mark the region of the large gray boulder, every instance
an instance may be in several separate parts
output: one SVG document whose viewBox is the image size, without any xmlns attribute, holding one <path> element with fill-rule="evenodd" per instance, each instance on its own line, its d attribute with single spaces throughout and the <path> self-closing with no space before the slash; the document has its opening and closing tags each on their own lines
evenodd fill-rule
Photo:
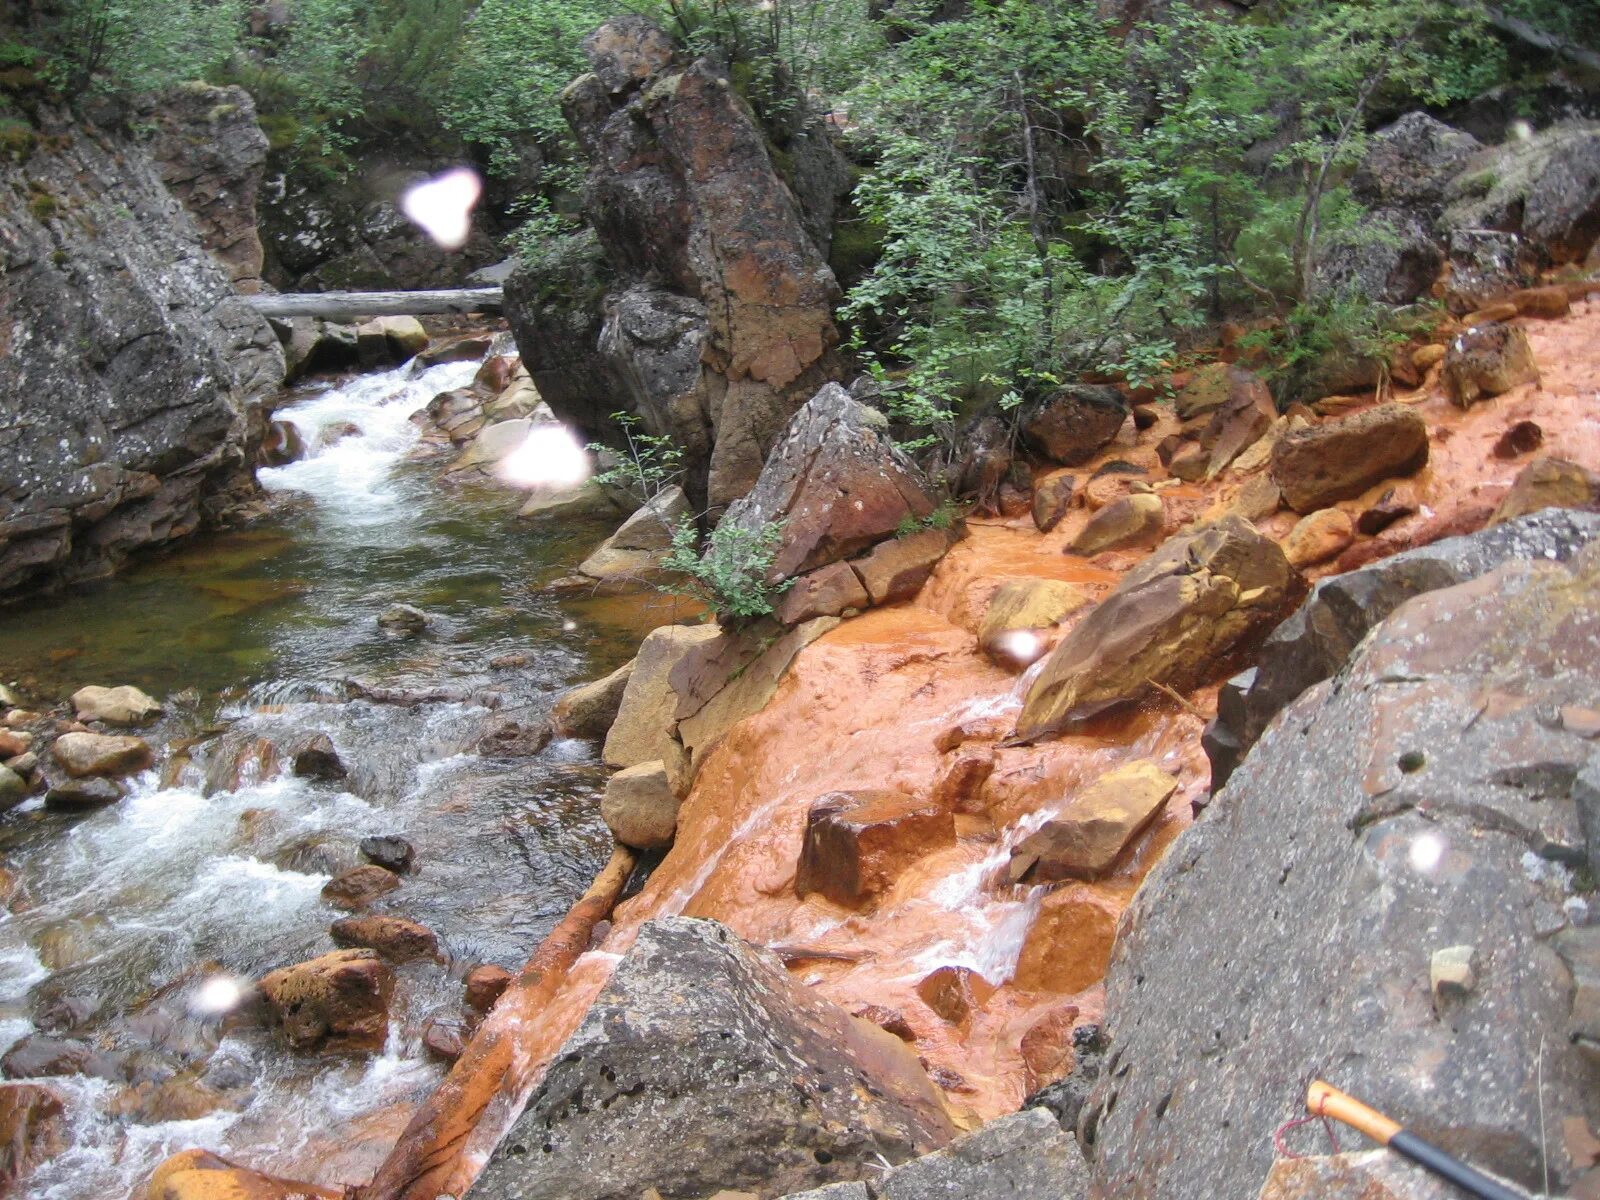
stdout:
<svg viewBox="0 0 1600 1200">
<path fill-rule="evenodd" d="M 947 1148 L 911 1161 L 886 1174 L 877 1191 L 886 1200 L 1080 1200 L 1087 1196 L 1088 1170 L 1072 1135 L 1062 1130 L 1053 1113 L 1043 1108 L 1031 1108 L 996 1119 L 959 1139 Z"/>
<path fill-rule="evenodd" d="M 650 1187 L 667 1197 L 706 1196 L 726 1187 L 775 1196 L 861 1176 L 881 1160 L 898 1163 L 947 1142 L 953 1131 L 915 1057 L 897 1038 L 847 1014 L 792 982 L 777 957 L 747 945 L 714 922 L 674 918 L 648 922 L 579 1027 L 567 1042 L 471 1190 L 474 1200 L 635 1200 Z"/>
<path fill-rule="evenodd" d="M 1307 1082 L 1320 1076 L 1387 1113 L 1423 1137 L 1526 1188 L 1540 1189 L 1546 1162 L 1553 1194 L 1568 1194 L 1588 1164 L 1581 1141 L 1548 1136 L 1548 1128 L 1593 1129 L 1600 1112 L 1600 931 L 1569 867 L 1585 861 L 1575 782 L 1596 752 L 1590 729 L 1565 720 L 1600 694 L 1600 547 L 1590 545 L 1567 564 L 1527 560 L 1406 602 L 1368 636 L 1345 671 L 1290 704 L 1207 811 L 1145 879 L 1125 916 L 1106 986 L 1112 1053 L 1078 1126 L 1091 1153 L 1094 1194 L 1121 1198 L 1256 1197 L 1273 1161 L 1273 1130 L 1301 1111 Z"/>
<path fill-rule="evenodd" d="M 1266 638 L 1252 668 L 1223 686 L 1217 718 L 1206 728 L 1206 750 L 1211 760 L 1213 791 L 1221 788 L 1244 755 L 1280 711 L 1309 688 L 1339 671 L 1365 636 L 1399 606 L 1416 595 L 1473 579 L 1512 559 L 1566 561 L 1591 541 L 1600 540 L 1600 515 L 1557 509 L 1547 509 L 1471 535 L 1443 540 L 1319 582 L 1303 605 Z"/>
<path fill-rule="evenodd" d="M 1479 152 L 1465 163 L 1447 188 L 1442 224 L 1444 231 L 1497 230 L 1517 234 L 1546 261 L 1557 264 L 1582 261 L 1600 234 L 1600 121 L 1569 121 L 1550 127 L 1527 139 L 1513 138 L 1503 145 Z"/>
<path fill-rule="evenodd" d="M 283 378 L 284 357 L 268 324 L 235 292 L 226 271 L 204 249 L 194 221 L 163 184 L 161 172 L 138 144 L 41 107 L 31 150 L 9 170 L 0 198 L 0 597 L 111 573 L 132 551 L 183 536 L 254 494 L 249 455 L 264 425 L 257 398 Z"/>
</svg>

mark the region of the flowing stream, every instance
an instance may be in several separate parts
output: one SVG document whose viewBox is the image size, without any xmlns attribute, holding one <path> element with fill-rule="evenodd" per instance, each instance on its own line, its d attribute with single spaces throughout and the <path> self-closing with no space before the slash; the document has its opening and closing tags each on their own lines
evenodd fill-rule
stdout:
<svg viewBox="0 0 1600 1200">
<path fill-rule="evenodd" d="M 593 528 L 532 530 L 512 518 L 519 496 L 499 488 L 440 486 L 437 466 L 407 460 L 419 434 L 409 417 L 435 394 L 470 382 L 477 362 L 408 368 L 298 389 L 279 410 L 311 447 L 305 460 L 259 474 L 266 489 L 299 497 L 287 516 L 243 532 L 205 537 L 106 584 L 0 616 L 5 677 L 42 702 L 59 702 L 83 684 L 136 684 L 167 702 L 167 712 L 147 735 L 159 756 L 122 802 L 84 817 L 55 813 L 35 799 L 0 819 L 0 852 L 21 889 L 0 923 L 0 1042 L 15 1078 L 40 1073 L 67 1100 L 71 1146 L 31 1175 L 28 1194 L 53 1200 L 124 1195 L 165 1155 L 198 1145 L 289 1176 L 324 1182 L 360 1179 L 443 1069 L 421 1046 L 423 1020 L 461 1021 L 461 975 L 480 962 L 515 968 L 585 885 L 610 848 L 595 802 L 603 780 L 592 744 L 559 740 L 530 757 L 479 756 L 476 742 L 497 721 L 541 722 L 553 692 L 623 662 L 645 629 L 672 617 L 641 601 L 556 601 L 536 589 L 608 532 Z M 399 834 L 416 846 L 418 870 L 370 910 L 413 917 L 438 933 L 448 961 L 400 966 L 387 1047 L 380 1056 L 349 1058 L 287 1051 L 257 1019 L 230 1009 L 236 985 L 334 948 L 327 927 L 340 915 L 319 894 L 331 875 L 360 863 L 360 838 Z M 319 732 L 331 738 L 349 774 L 336 784 L 296 778 L 287 766 L 293 745 Z M 434 620 L 425 635 L 400 639 L 378 628 L 376 614 L 398 600 L 423 608 Z M 445 692 L 454 699 L 403 705 L 363 700 L 351 683 Z"/>
</svg>

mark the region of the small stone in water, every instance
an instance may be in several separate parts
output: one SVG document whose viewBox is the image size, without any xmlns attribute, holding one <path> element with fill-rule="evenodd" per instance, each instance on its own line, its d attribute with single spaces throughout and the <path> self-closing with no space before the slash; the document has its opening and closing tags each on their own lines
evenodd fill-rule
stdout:
<svg viewBox="0 0 1600 1200">
<path fill-rule="evenodd" d="M 466 975 L 465 982 L 465 999 L 468 1006 L 478 1012 L 485 1013 L 495 1004 L 513 980 L 510 971 L 493 964 L 486 964 L 475 968 Z"/>
<path fill-rule="evenodd" d="M 429 616 L 421 610 L 407 604 L 394 604 L 383 610 L 376 620 L 380 627 L 400 635 L 414 635 L 423 632 L 431 622 Z"/>
<path fill-rule="evenodd" d="M 114 781 L 100 777 L 65 780 L 51 787 L 46 796 L 46 804 L 49 808 L 66 811 L 85 811 L 115 803 L 124 796 L 121 787 Z"/>
<path fill-rule="evenodd" d="M 396 874 L 406 874 L 412 872 L 415 856 L 415 849 L 406 839 L 393 835 L 365 837 L 358 843 L 362 855 L 372 863 Z"/>
<path fill-rule="evenodd" d="M 330 738 L 325 734 L 318 733 L 307 746 L 296 753 L 293 760 L 293 771 L 296 776 L 325 781 L 333 781 L 345 779 L 347 771 Z"/>
</svg>

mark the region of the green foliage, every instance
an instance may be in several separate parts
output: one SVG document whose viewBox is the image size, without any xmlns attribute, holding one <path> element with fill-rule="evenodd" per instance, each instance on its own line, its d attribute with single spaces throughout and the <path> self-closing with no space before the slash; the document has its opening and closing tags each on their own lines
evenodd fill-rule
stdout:
<svg viewBox="0 0 1600 1200">
<path fill-rule="evenodd" d="M 595 483 L 623 490 L 638 503 L 643 504 L 682 478 L 684 471 L 684 452 L 669 436 L 649 434 L 643 431 L 639 417 L 627 411 L 611 413 L 610 418 L 623 436 L 624 444 L 619 465 L 594 477 Z M 592 442 L 587 448 L 595 454 L 606 452 L 611 448 Z"/>
<path fill-rule="evenodd" d="M 769 522 L 754 531 L 724 521 L 711 532 L 703 554 L 698 552 L 699 537 L 694 523 L 686 517 L 673 532 L 672 546 L 662 565 L 669 570 L 679 572 L 687 578 L 691 591 L 705 601 L 723 620 L 744 621 L 772 613 L 780 596 L 794 583 L 790 579 L 774 585 L 767 580 L 782 541 L 782 528 L 778 522 Z"/>
<path fill-rule="evenodd" d="M 1347 289 L 1332 293 L 1318 293 L 1312 300 L 1295 305 L 1278 325 L 1248 334 L 1240 340 L 1243 349 L 1260 352 L 1266 363 L 1266 374 L 1280 403 L 1316 398 L 1323 390 L 1316 385 L 1331 364 L 1376 363 L 1379 376 L 1385 376 L 1392 351 L 1407 340 L 1396 311 L 1355 291 Z"/>
<path fill-rule="evenodd" d="M 237 52 L 243 31 L 244 0 L 63 0 L 48 23 L 36 30 L 44 77 L 68 97 L 89 88 L 124 94 L 159 90 L 180 82 L 211 77 Z"/>
<path fill-rule="evenodd" d="M 922 518 L 917 518 L 908 514 L 896 525 L 895 534 L 896 538 L 903 538 L 928 529 L 945 530 L 951 529 L 960 515 L 960 511 L 950 499 L 943 499 L 932 511 Z"/>
</svg>

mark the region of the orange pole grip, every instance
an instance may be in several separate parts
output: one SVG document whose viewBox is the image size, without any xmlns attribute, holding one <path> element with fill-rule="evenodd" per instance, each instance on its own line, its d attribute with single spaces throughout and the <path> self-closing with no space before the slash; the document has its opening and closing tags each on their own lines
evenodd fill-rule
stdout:
<svg viewBox="0 0 1600 1200">
<path fill-rule="evenodd" d="M 1374 1141 L 1386 1146 L 1402 1127 L 1396 1122 L 1325 1082 L 1318 1079 L 1309 1086 L 1306 1099 L 1307 1110 L 1314 1115 L 1328 1117 L 1357 1130 Z"/>
</svg>

